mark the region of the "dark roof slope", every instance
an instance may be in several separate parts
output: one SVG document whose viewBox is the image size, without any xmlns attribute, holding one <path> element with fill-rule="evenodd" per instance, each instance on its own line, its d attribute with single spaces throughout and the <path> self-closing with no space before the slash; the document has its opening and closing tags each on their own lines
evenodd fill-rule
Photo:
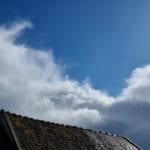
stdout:
<svg viewBox="0 0 150 150">
<path fill-rule="evenodd" d="M 108 134 L 110 133 L 97 132 L 90 130 L 80 128 L 71 126 L 66 126 L 64 125 L 47 122 L 33 119 L 25 117 L 7 112 L 4 113 L 7 115 L 7 119 L 9 119 L 9 124 L 14 132 L 18 142 L 22 150 L 136 150 L 140 149 L 140 148 L 124 137 Z"/>
</svg>

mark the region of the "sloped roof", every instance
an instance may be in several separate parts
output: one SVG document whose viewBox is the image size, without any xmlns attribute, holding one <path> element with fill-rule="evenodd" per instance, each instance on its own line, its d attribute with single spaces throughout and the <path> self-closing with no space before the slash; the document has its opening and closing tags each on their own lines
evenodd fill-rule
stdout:
<svg viewBox="0 0 150 150">
<path fill-rule="evenodd" d="M 109 134 L 111 133 L 98 132 L 86 129 L 78 128 L 80 127 L 67 126 L 60 124 L 52 123 L 34 119 L 17 115 L 12 113 L 6 112 L 2 110 L 1 113 L 3 113 L 6 119 L 10 129 L 12 132 L 12 136 L 14 137 L 14 141 L 17 142 L 18 149 L 21 150 L 139 150 L 140 148 L 132 142 L 125 137 Z"/>
</svg>

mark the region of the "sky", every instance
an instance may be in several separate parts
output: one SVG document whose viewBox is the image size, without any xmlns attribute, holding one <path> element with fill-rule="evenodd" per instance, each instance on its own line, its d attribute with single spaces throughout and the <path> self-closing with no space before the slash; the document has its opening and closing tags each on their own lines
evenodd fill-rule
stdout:
<svg viewBox="0 0 150 150">
<path fill-rule="evenodd" d="M 107 131 L 127 136 L 142 147 L 144 149 L 150 149 L 150 144 L 148 140 L 150 137 L 150 121 L 149 117 L 150 113 L 150 47 L 149 41 L 150 37 L 150 2 L 145 0 L 142 1 L 138 0 L 85 0 L 80 1 L 66 0 L 62 1 L 58 0 L 54 1 L 50 0 L 41 1 L 35 0 L 25 1 L 13 0 L 15 1 L 1 0 L 0 11 L 0 107 L 10 111 L 36 118 L 67 124 L 80 126 L 94 129 Z"/>
</svg>

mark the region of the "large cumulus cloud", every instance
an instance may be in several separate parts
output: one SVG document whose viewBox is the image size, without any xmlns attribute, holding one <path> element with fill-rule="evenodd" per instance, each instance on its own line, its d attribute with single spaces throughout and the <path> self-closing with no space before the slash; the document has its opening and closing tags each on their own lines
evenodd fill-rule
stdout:
<svg viewBox="0 0 150 150">
<path fill-rule="evenodd" d="M 142 137 L 134 138 L 138 141 L 141 142 L 144 135 L 150 136 L 144 133 L 149 132 L 150 121 L 149 117 L 150 113 L 150 64 L 142 67 L 136 68 L 134 69 L 129 79 L 126 80 L 126 86 L 118 96 L 114 97 L 109 95 L 103 91 L 94 89 L 88 81 L 87 79 L 81 83 L 75 80 L 69 78 L 67 74 L 65 74 L 60 64 L 58 66 L 51 50 L 46 51 L 42 50 L 34 49 L 23 44 L 17 44 L 16 39 L 24 29 L 32 27 L 32 23 L 25 21 L 19 21 L 21 22 L 14 23 L 10 26 L 1 26 L 0 29 L 0 107 L 14 112 L 19 113 L 33 117 L 61 123 L 79 125 L 85 127 L 91 127 L 99 129 L 107 129 L 134 137 L 138 134 L 142 135 Z"/>
<path fill-rule="evenodd" d="M 1 108 L 5 108 L 20 113 L 34 117 L 41 118 L 48 120 L 73 124 L 83 125 L 84 120 L 94 123 L 102 120 L 103 116 L 99 110 L 89 106 L 99 105 L 99 107 L 104 107 L 108 106 L 112 104 L 114 100 L 112 97 L 108 97 L 103 91 L 93 89 L 86 79 L 82 84 L 77 81 L 69 79 L 68 75 L 64 74 L 60 65 L 57 64 L 51 50 L 45 51 L 34 49 L 28 47 L 24 44 L 16 44 L 16 39 L 24 28 L 32 27 L 30 22 L 23 21 L 12 25 L 8 27 L 4 26 L 0 28 L 0 93 L 0 98 Z"/>
</svg>

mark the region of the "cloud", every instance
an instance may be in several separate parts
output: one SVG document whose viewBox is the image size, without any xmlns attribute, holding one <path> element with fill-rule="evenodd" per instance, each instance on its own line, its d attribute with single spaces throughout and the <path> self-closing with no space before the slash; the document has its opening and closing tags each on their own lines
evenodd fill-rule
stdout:
<svg viewBox="0 0 150 150">
<path fill-rule="evenodd" d="M 107 129 L 118 131 L 120 133 L 135 137 L 139 134 L 143 133 L 141 138 L 135 138 L 140 144 L 144 136 L 144 132 L 149 132 L 150 118 L 149 120 L 150 110 L 150 65 L 143 66 L 135 69 L 126 81 L 126 87 L 122 89 L 120 94 L 115 97 L 109 95 L 103 91 L 94 89 L 88 80 L 86 80 L 81 83 L 75 80 L 69 78 L 69 77 L 64 71 L 61 66 L 56 63 L 56 59 L 53 55 L 52 50 L 47 50 L 47 51 L 35 49 L 28 47 L 25 43 L 21 44 L 17 44 L 16 39 L 26 28 L 32 28 L 32 23 L 25 21 L 20 21 L 8 26 L 1 26 L 0 29 L 0 107 L 11 111 L 32 117 L 61 123 L 77 125 L 90 128 Z"/>
<path fill-rule="evenodd" d="M 149 93 L 150 89 L 150 65 L 146 65 L 146 66 L 140 68 L 136 68 L 132 73 L 130 78 L 126 80 L 127 84 L 127 87 L 123 89 L 121 95 L 117 98 L 119 99 L 127 101 L 127 100 L 129 101 L 133 101 L 133 100 L 138 102 L 142 101 L 140 102 L 145 102 L 150 103 L 150 91 Z"/>
<path fill-rule="evenodd" d="M 52 121 L 63 122 L 65 123 L 82 125 L 84 122 L 83 120 L 94 123 L 95 122 L 99 122 L 103 117 L 100 111 L 94 108 L 94 106 L 99 105 L 99 107 L 105 107 L 111 105 L 114 101 L 113 97 L 108 97 L 106 93 L 102 92 L 103 91 L 93 89 L 88 81 L 86 79 L 83 83 L 70 79 L 69 79 L 68 75 L 63 73 L 61 66 L 57 64 L 51 50 L 45 51 L 40 50 L 29 47 L 24 44 L 16 44 L 16 37 L 25 29 L 32 26 L 31 22 L 22 21 L 13 24 L 13 25 L 6 28 L 5 26 L 0 28 L 0 68 L 0 98 L 1 108 L 5 108 L 10 110 L 14 112 L 21 113 L 35 117 Z"/>
</svg>

